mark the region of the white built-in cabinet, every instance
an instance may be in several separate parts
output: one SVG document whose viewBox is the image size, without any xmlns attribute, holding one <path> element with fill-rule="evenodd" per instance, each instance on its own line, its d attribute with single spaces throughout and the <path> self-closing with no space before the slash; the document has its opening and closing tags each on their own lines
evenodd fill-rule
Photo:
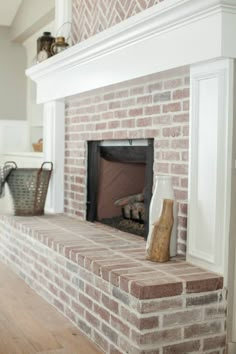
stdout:
<svg viewBox="0 0 236 354">
<path fill-rule="evenodd" d="M 43 104 L 37 104 L 36 99 L 36 84 L 31 80 L 27 78 L 27 119 L 29 126 L 29 150 L 33 152 L 32 144 L 37 142 L 43 138 Z M 44 31 L 50 31 L 54 36 L 54 22 L 52 22 L 46 26 L 26 40 L 23 44 L 26 50 L 27 62 L 27 67 L 30 67 L 36 64 L 37 43 L 37 39 L 42 35 Z"/>
</svg>

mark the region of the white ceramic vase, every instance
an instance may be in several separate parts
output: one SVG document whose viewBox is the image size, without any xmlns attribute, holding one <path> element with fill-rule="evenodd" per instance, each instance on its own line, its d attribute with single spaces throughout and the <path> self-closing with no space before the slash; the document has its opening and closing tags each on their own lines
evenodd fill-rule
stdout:
<svg viewBox="0 0 236 354">
<path fill-rule="evenodd" d="M 176 255 L 177 249 L 177 214 L 176 209 L 177 211 L 172 182 L 172 177 L 165 175 L 157 175 L 155 181 L 155 185 L 150 205 L 149 214 L 149 231 L 146 245 L 146 249 L 148 249 L 153 229 L 153 223 L 159 219 L 162 207 L 163 199 L 170 199 L 174 200 L 174 209 L 173 207 L 174 222 L 171 235 L 170 248 L 170 256 L 172 257 Z"/>
</svg>

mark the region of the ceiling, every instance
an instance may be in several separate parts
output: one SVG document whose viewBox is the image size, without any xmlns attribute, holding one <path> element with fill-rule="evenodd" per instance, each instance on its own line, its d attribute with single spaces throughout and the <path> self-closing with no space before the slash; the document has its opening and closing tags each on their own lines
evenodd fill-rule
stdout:
<svg viewBox="0 0 236 354">
<path fill-rule="evenodd" d="M 0 0 L 0 26 L 11 26 L 13 20 L 20 5 L 22 1 L 23 0 Z"/>
</svg>

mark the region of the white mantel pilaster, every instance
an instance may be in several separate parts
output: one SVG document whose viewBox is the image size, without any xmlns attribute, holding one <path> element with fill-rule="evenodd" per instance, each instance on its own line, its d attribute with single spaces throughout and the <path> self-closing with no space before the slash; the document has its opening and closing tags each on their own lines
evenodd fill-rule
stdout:
<svg viewBox="0 0 236 354">
<path fill-rule="evenodd" d="M 64 210 L 64 133 L 65 135 L 64 121 L 65 109 L 63 100 L 59 101 L 52 101 L 44 104 L 44 161 L 51 161 L 53 164 L 53 171 L 47 197 L 45 210 L 50 213 L 62 213 Z"/>
<path fill-rule="evenodd" d="M 190 135 L 191 139 L 190 144 L 189 189 L 188 245 L 187 250 L 187 257 L 189 261 L 224 275 L 227 280 L 228 249 L 230 226 L 231 182 L 232 167 L 233 105 L 233 59 L 223 59 L 192 66 L 190 71 L 191 87 L 191 109 L 190 116 L 191 128 Z"/>
</svg>

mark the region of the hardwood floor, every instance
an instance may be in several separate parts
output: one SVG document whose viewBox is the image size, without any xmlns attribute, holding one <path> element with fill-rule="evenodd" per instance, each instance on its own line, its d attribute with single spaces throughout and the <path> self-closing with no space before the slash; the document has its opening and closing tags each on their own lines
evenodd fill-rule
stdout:
<svg viewBox="0 0 236 354">
<path fill-rule="evenodd" d="M 99 354 L 103 353 L 98 347 L 91 342 L 76 328 L 50 305 L 35 293 L 15 274 L 6 266 L 0 263 L 0 354 L 95 354 Z"/>
</svg>

